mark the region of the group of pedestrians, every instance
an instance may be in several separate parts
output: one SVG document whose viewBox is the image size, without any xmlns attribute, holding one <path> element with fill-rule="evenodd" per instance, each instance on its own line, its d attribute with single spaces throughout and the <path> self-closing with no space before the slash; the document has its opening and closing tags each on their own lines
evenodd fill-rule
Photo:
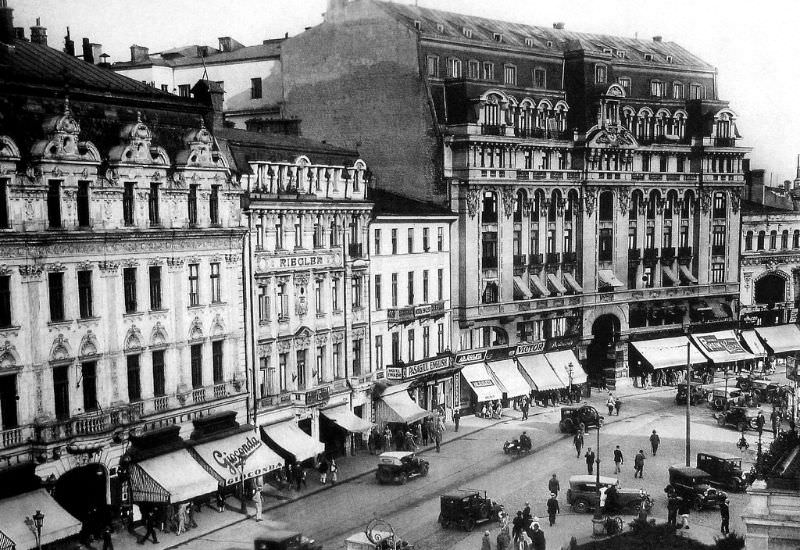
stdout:
<svg viewBox="0 0 800 550">
<path fill-rule="evenodd" d="M 619 413 L 622 403 L 618 398 L 615 398 L 611 392 L 609 392 L 607 402 L 606 404 L 607 406 L 609 416 L 613 416 L 615 411 L 618 417 Z"/>
</svg>

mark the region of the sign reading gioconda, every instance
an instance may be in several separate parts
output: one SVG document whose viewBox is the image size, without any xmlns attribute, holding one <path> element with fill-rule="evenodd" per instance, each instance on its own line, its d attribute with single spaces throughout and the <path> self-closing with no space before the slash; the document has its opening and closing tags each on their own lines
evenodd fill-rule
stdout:
<svg viewBox="0 0 800 550">
<path fill-rule="evenodd" d="M 452 362 L 452 355 L 445 356 L 402 367 L 391 367 L 386 369 L 386 378 L 394 380 L 406 380 L 431 372 L 447 368 L 451 366 Z"/>
<path fill-rule="evenodd" d="M 342 259 L 340 251 L 317 251 L 310 253 L 295 253 L 291 255 L 281 256 L 262 254 L 257 254 L 256 261 L 256 272 L 259 273 L 300 269 L 305 270 L 316 268 L 338 267 L 342 265 Z"/>
</svg>

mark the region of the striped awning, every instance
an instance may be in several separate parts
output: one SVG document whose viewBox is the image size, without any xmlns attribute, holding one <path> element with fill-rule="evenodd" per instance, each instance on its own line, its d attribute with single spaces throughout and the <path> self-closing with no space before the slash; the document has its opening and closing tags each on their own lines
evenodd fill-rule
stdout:
<svg viewBox="0 0 800 550">
<path fill-rule="evenodd" d="M 534 274 L 529 276 L 531 284 L 531 288 L 541 297 L 547 297 L 551 294 L 539 277 L 539 276 Z"/>
<path fill-rule="evenodd" d="M 187 449 L 181 449 L 133 464 L 130 470 L 130 478 L 132 498 L 133 502 L 180 502 L 215 492 L 218 488 L 218 481 L 193 458 Z"/>
<path fill-rule="evenodd" d="M 555 274 L 551 273 L 547 277 L 548 282 L 549 282 L 552 289 L 556 292 L 560 294 L 566 294 L 567 290 Z"/>
<path fill-rule="evenodd" d="M 525 299 L 532 299 L 532 294 L 528 287 L 520 276 L 514 276 L 513 279 L 514 284 L 515 294 L 517 294 Z"/>
<path fill-rule="evenodd" d="M 583 288 L 576 280 L 572 274 L 573 273 L 565 272 L 564 271 L 563 276 L 568 286 L 572 288 L 574 292 L 579 293 L 583 293 Z"/>
</svg>

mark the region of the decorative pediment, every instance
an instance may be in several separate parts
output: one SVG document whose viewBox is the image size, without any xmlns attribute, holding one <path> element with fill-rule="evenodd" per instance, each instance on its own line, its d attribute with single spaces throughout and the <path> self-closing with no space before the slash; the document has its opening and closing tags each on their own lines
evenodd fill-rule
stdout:
<svg viewBox="0 0 800 550">
<path fill-rule="evenodd" d="M 218 169 L 227 170 L 229 167 L 226 159 L 215 146 L 215 142 L 211 133 L 206 128 L 201 118 L 199 128 L 188 132 L 184 138 L 186 149 L 178 153 L 176 160 L 176 164 L 180 167 L 187 168 L 193 168 Z"/>
<path fill-rule="evenodd" d="M 189 330 L 188 339 L 189 341 L 193 341 L 200 340 L 204 339 L 204 333 L 202 327 L 202 323 L 198 316 L 195 316 L 192 322 Z"/>
<path fill-rule="evenodd" d="M 595 127 L 587 133 L 587 147 L 592 148 L 628 148 L 632 149 L 639 146 L 633 134 L 624 127 L 619 125 L 610 125 L 603 128 L 599 128 Z"/>
<path fill-rule="evenodd" d="M 84 336 L 81 342 L 79 349 L 79 357 L 93 356 L 98 354 L 98 348 L 99 348 L 96 337 L 90 329 Z"/>
<path fill-rule="evenodd" d="M 49 356 L 51 361 L 62 361 L 70 359 L 72 356 L 71 348 L 67 339 L 60 333 L 53 342 Z"/>
<path fill-rule="evenodd" d="M 155 324 L 153 328 L 150 339 L 150 343 L 151 347 L 160 347 L 166 345 L 168 341 L 168 337 L 166 331 L 160 321 Z"/>
<path fill-rule="evenodd" d="M 151 145 L 152 141 L 152 133 L 148 126 L 141 121 L 141 113 L 137 112 L 137 121 L 127 125 L 120 131 L 121 144 L 114 147 L 109 153 L 109 163 L 114 164 L 128 164 L 147 165 L 170 166 L 170 160 L 164 148 Z"/>
<path fill-rule="evenodd" d="M 212 323 L 211 334 L 212 337 L 217 337 L 224 336 L 226 332 L 225 327 L 224 321 L 220 313 L 215 315 Z"/>
<path fill-rule="evenodd" d="M 35 160 L 54 161 L 76 161 L 86 163 L 97 164 L 101 163 L 101 156 L 98 150 L 90 141 L 79 142 L 80 132 L 80 125 L 73 116 L 69 107 L 69 100 L 65 99 L 64 113 L 49 119 L 42 125 L 47 138 L 36 142 L 31 149 L 32 156 Z"/>
<path fill-rule="evenodd" d="M 10 341 L 6 340 L 0 347 L 0 370 L 15 367 L 19 364 L 19 357 L 15 347 Z"/>
<path fill-rule="evenodd" d="M 124 343 L 123 347 L 124 351 L 133 351 L 140 350 L 144 348 L 143 339 L 140 329 L 134 325 L 132 325 L 127 334 Z"/>
<path fill-rule="evenodd" d="M 9 136 L 0 135 L 0 161 L 18 161 L 20 158 L 20 152 L 15 142 Z"/>
</svg>

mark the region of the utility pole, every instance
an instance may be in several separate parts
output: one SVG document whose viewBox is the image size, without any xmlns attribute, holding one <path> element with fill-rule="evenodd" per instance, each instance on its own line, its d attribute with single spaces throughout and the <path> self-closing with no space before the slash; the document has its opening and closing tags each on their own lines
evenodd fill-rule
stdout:
<svg viewBox="0 0 800 550">
<path fill-rule="evenodd" d="M 687 339 L 687 353 L 686 374 L 687 388 L 686 411 L 686 435 L 685 450 L 686 448 L 685 464 L 688 468 L 691 464 L 691 437 L 690 433 L 691 413 L 692 382 L 691 379 L 691 359 L 690 355 L 691 349 L 691 342 Z"/>
</svg>

